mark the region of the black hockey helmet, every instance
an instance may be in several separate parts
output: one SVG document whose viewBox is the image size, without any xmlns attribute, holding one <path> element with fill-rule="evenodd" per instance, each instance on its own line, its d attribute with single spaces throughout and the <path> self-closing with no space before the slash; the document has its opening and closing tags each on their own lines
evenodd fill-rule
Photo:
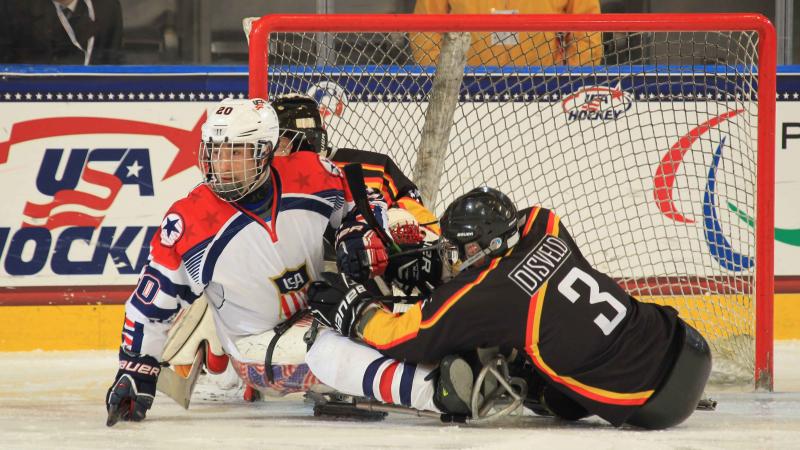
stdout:
<svg viewBox="0 0 800 450">
<path fill-rule="evenodd" d="M 313 98 L 302 94 L 286 94 L 276 98 L 272 104 L 277 113 L 282 137 L 288 138 L 292 145 L 289 151 L 310 150 L 318 153 L 327 150 L 328 139 L 319 110 L 319 106 Z"/>
<path fill-rule="evenodd" d="M 513 202 L 503 193 L 495 189 L 483 186 L 472 190 L 453 201 L 446 209 L 440 220 L 443 239 L 451 246 L 452 251 L 457 250 L 459 261 L 453 261 L 455 254 L 444 256 L 454 267 L 455 271 L 463 270 L 471 264 L 485 256 L 493 257 L 503 253 L 517 243 L 519 238 L 517 220 L 517 210 Z M 470 251 L 467 247 L 473 247 Z M 478 249 L 473 248 L 477 245 Z"/>
</svg>

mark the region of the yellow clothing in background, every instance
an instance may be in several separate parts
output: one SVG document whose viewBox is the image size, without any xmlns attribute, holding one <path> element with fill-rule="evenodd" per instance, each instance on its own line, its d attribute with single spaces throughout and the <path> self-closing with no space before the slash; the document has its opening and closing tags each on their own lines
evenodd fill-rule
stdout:
<svg viewBox="0 0 800 450">
<path fill-rule="evenodd" d="M 499 36 L 491 33 L 472 33 L 472 44 L 468 54 L 467 65 L 530 65 L 534 66 L 563 65 L 598 65 L 603 55 L 601 33 L 572 32 L 563 29 L 563 32 L 515 33 L 511 38 L 500 35 L 501 41 L 497 42 Z M 556 14 L 581 14 L 600 13 L 599 0 L 417 0 L 414 12 L 418 14 Z M 435 65 L 438 59 L 440 34 L 436 33 L 418 33 L 412 37 L 412 49 L 415 60 L 422 65 Z"/>
</svg>

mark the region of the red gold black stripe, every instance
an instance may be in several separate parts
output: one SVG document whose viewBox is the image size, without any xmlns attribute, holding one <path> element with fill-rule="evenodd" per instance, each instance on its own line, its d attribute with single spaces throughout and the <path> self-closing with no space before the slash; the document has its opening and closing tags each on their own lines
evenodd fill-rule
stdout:
<svg viewBox="0 0 800 450">
<path fill-rule="evenodd" d="M 585 397 L 601 403 L 626 406 L 643 405 L 655 391 L 651 390 L 629 393 L 620 393 L 602 389 L 587 385 L 571 377 L 561 376 L 544 361 L 539 351 L 538 345 L 540 329 L 541 312 L 549 282 L 545 282 L 532 296 L 529 308 L 526 332 L 526 349 L 535 365 L 552 380 Z M 551 212 L 548 220 L 547 233 L 557 237 L 559 222 L 558 216 Z"/>
</svg>

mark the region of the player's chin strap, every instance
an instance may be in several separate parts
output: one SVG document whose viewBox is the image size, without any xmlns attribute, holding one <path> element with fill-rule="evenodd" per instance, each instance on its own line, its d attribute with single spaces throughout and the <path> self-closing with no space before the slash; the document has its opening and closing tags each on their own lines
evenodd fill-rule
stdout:
<svg viewBox="0 0 800 450">
<path fill-rule="evenodd" d="M 468 421 L 474 424 L 484 424 L 493 422 L 499 419 L 522 411 L 523 402 L 527 395 L 527 384 L 523 379 L 510 376 L 507 358 L 497 352 L 496 348 L 490 349 L 478 349 L 479 360 L 483 363 L 483 367 L 476 378 L 474 383 L 470 405 L 472 416 Z"/>
</svg>

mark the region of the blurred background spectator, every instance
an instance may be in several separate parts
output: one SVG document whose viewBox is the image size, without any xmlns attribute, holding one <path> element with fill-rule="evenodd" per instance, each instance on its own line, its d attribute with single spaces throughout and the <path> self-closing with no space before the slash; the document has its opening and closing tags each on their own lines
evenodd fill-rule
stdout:
<svg viewBox="0 0 800 450">
<path fill-rule="evenodd" d="M 472 44 L 467 56 L 467 65 L 480 65 L 488 63 L 499 65 L 530 65 L 534 66 L 563 65 L 577 66 L 598 64 L 602 58 L 603 50 L 600 33 L 572 32 L 565 30 L 558 33 L 472 33 Z M 414 12 L 418 14 L 594 14 L 600 13 L 600 4 L 598 0 L 417 0 Z M 412 42 L 414 58 L 420 65 L 435 65 L 438 58 L 440 35 L 435 33 L 419 33 L 413 37 Z"/>
<path fill-rule="evenodd" d="M 9 63 L 44 64 L 75 64 L 79 65 L 100 64 L 119 64 L 121 60 L 121 46 L 123 27 L 122 14 L 119 0 L 0 0 L 0 62 Z"/>
<path fill-rule="evenodd" d="M 183 62 L 180 52 L 181 38 L 178 33 L 180 29 L 188 30 L 192 28 L 190 23 L 181 24 L 179 20 L 192 21 L 190 4 L 180 5 L 180 0 L 122 0 L 123 14 L 125 26 L 123 31 L 122 48 L 127 64 L 175 64 L 192 61 L 190 53 Z M 192 48 L 188 45 L 184 44 L 187 50 Z"/>
<path fill-rule="evenodd" d="M 281 1 L 246 0 L 92 0 L 99 23 L 108 22 L 100 17 L 100 9 L 121 4 L 124 24 L 121 49 L 126 64 L 247 64 L 247 49 L 241 25 L 242 18 L 273 13 L 342 14 L 413 13 L 418 5 L 416 0 L 303 0 Z M 579 3 L 598 4 L 603 13 L 757 12 L 765 15 L 776 25 L 779 39 L 778 59 L 781 64 L 800 63 L 800 4 L 795 0 L 684 0 L 517 0 L 496 1 L 496 10 L 528 12 L 530 7 L 543 8 L 571 2 L 580 7 Z M 71 43 L 55 15 L 53 0 L 0 0 L 0 62 L 44 62 L 65 63 L 60 56 L 47 57 L 40 47 L 42 38 L 63 37 L 67 51 L 75 53 L 74 63 L 83 64 L 82 52 Z M 386 60 L 401 64 L 415 62 L 411 54 L 415 44 L 402 34 L 386 39 L 369 41 L 370 36 L 343 33 L 337 37 L 333 47 L 340 53 L 339 63 L 353 63 L 367 51 L 387 54 Z M 620 33 L 604 33 L 601 64 L 623 63 L 627 60 L 652 57 L 654 55 L 642 55 L 642 40 L 649 36 L 630 37 Z M 119 61 L 119 53 L 108 58 L 92 58 L 91 64 Z M 464 6 L 488 4 L 490 0 L 459 0 Z M 49 25 L 42 22 L 45 11 L 52 14 Z M 32 31 L 35 16 L 39 25 L 38 38 Z M 85 0 L 76 0 L 76 7 L 84 8 Z M 447 4 L 449 0 L 429 0 Z M 597 52 L 591 51 L 591 56 L 596 58 Z M 28 59 L 21 59 L 19 55 L 27 55 Z M 95 42 L 95 53 L 99 43 Z"/>
</svg>

